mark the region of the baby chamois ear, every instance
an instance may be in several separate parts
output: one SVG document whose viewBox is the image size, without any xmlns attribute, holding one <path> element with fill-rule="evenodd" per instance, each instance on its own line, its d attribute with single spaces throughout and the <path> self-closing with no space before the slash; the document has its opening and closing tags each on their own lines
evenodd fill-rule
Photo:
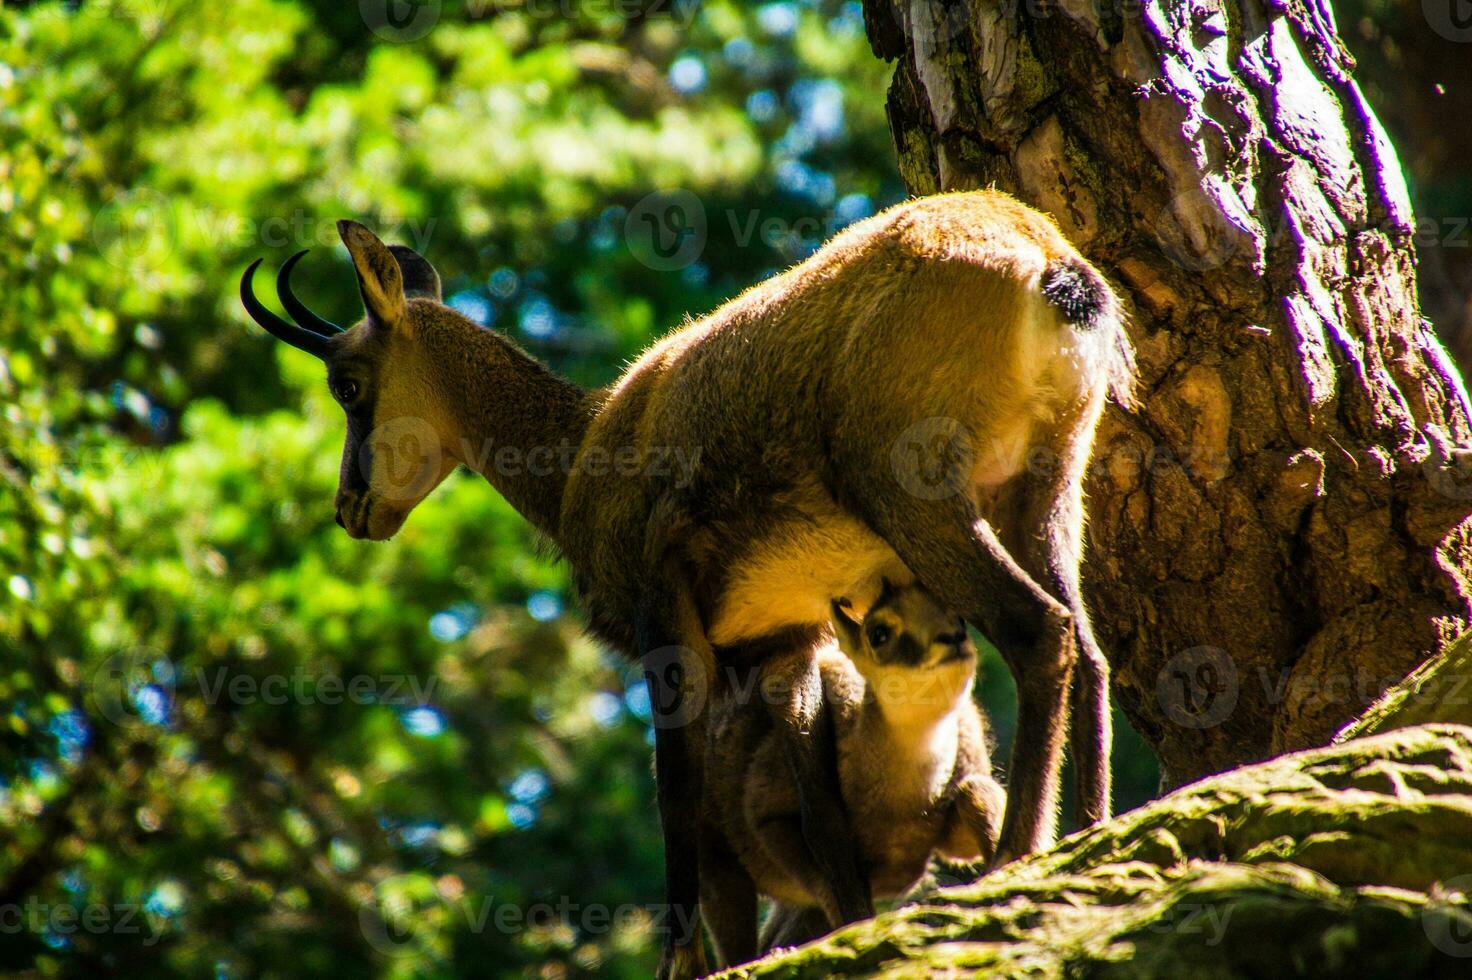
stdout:
<svg viewBox="0 0 1472 980">
<path fill-rule="evenodd" d="M 841 647 L 845 650 L 857 650 L 861 647 L 860 634 L 861 623 L 855 617 L 851 604 L 847 598 L 840 597 L 830 601 L 831 619 Z"/>
<path fill-rule="evenodd" d="M 387 246 L 399 265 L 406 298 L 427 298 L 438 302 L 442 302 L 442 290 L 440 277 L 429 261 L 413 249 L 403 245 L 395 244 Z"/>
<path fill-rule="evenodd" d="M 406 325 L 406 303 L 404 279 L 399 263 L 386 245 L 365 226 L 355 221 L 342 220 L 337 223 L 339 233 L 353 260 L 368 319 L 373 325 L 392 329 Z"/>
</svg>

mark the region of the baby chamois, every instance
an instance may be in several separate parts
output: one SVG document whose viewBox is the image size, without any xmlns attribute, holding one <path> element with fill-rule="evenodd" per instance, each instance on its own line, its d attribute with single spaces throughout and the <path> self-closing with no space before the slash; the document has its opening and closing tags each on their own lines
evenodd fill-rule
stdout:
<svg viewBox="0 0 1472 980">
<path fill-rule="evenodd" d="M 803 800 L 804 837 L 851 921 L 873 910 L 820 739 L 809 737 L 822 686 L 814 651 L 827 626 L 831 596 L 848 596 L 862 612 L 879 592 L 881 577 L 917 579 L 996 643 L 1018 684 L 1017 733 L 997 863 L 1033 851 L 1054 838 L 1063 743 L 1071 734 L 1082 816 L 1097 821 L 1109 810 L 1107 664 L 1090 631 L 1078 584 L 1084 514 L 1081 482 L 1107 392 L 1126 399 L 1133 369 L 1115 295 L 1048 218 L 1000 192 L 968 192 L 912 200 L 849 227 L 803 262 L 662 338 L 607 388 L 586 390 L 552 373 L 508 339 L 443 304 L 436 270 L 412 249 L 386 245 L 359 223 L 340 222 L 367 316 L 346 331 L 309 311 L 290 291 L 288 259 L 276 281 L 289 323 L 256 300 L 247 268 L 240 295 L 250 315 L 273 335 L 326 361 L 329 388 L 348 416 L 336 517 L 352 537 L 385 540 L 459 463 L 478 471 L 564 554 L 592 632 L 644 666 L 654 710 L 657 796 L 665 846 L 667 924 L 660 976 L 689 976 L 701 970 L 699 830 L 706 737 L 702 697 L 732 665 L 759 663 L 764 676 L 785 678 L 791 696 L 770 707 Z"/>
<path fill-rule="evenodd" d="M 825 706 L 833 727 L 839 782 L 860 865 L 876 899 L 894 898 L 915 886 L 935 852 L 960 861 L 989 860 L 994 852 L 1006 793 L 992 777 L 986 724 L 971 692 L 978 658 L 963 621 L 917 584 L 895 587 L 887 581 L 862 622 L 855 622 L 846 601 L 834 602 L 832 619 L 839 645 L 819 651 Z M 774 946 L 802 943 L 841 924 L 827 879 L 813 861 L 802 834 L 799 796 L 764 708 L 751 699 L 732 696 L 715 704 L 707 760 L 702 909 L 720 958 L 728 966 Z M 773 910 L 758 942 L 755 909 L 757 892 L 773 898 Z"/>
</svg>

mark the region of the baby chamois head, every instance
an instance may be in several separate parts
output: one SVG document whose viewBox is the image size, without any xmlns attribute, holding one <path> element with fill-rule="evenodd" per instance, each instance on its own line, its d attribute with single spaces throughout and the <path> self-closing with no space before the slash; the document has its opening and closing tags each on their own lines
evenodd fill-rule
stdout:
<svg viewBox="0 0 1472 980">
<path fill-rule="evenodd" d="M 410 511 L 455 468 L 458 443 L 453 409 L 437 380 L 443 375 L 435 353 L 453 345 L 453 337 L 483 330 L 441 301 L 441 279 L 428 261 L 407 246 L 387 246 L 357 221 L 339 221 L 338 231 L 353 261 L 366 316 L 347 330 L 314 314 L 293 294 L 289 281 L 292 268 L 305 252 L 299 252 L 282 265 L 277 281 L 278 296 L 295 323 L 285 321 L 262 306 L 251 290 L 251 279 L 260 259 L 247 268 L 241 284 L 241 300 L 254 320 L 279 339 L 324 360 L 330 390 L 347 416 L 347 431 L 335 504 L 337 521 L 352 537 L 385 540 L 399 530 Z"/>
<path fill-rule="evenodd" d="M 963 620 L 918 583 L 897 586 L 885 578 L 880 595 L 860 621 L 845 598 L 832 601 L 832 619 L 840 648 L 847 654 L 883 706 L 917 716 L 942 715 L 950 711 L 963 695 L 968 697 L 978 655 Z"/>
</svg>

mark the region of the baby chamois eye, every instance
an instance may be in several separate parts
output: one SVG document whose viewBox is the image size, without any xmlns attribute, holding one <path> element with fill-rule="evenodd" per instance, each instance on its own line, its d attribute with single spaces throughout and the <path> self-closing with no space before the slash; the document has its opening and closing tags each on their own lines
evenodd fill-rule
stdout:
<svg viewBox="0 0 1472 980">
<path fill-rule="evenodd" d="M 869 626 L 867 634 L 870 646 L 876 649 L 885 645 L 891 638 L 892 632 L 889 626 L 881 623 Z"/>
<path fill-rule="evenodd" d="M 336 383 L 333 388 L 334 397 L 340 402 L 344 404 L 348 404 L 355 400 L 359 391 L 359 386 L 355 381 L 349 380 L 345 380 Z"/>
</svg>

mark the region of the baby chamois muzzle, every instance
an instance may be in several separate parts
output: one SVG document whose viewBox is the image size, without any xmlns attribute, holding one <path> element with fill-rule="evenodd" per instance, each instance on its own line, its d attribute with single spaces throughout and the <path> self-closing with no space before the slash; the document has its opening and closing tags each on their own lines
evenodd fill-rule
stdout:
<svg viewBox="0 0 1472 980">
<path fill-rule="evenodd" d="M 954 630 L 937 635 L 932 642 L 932 651 L 939 663 L 945 664 L 976 659 L 977 651 L 969 636 L 964 620 L 957 618 Z"/>
</svg>

